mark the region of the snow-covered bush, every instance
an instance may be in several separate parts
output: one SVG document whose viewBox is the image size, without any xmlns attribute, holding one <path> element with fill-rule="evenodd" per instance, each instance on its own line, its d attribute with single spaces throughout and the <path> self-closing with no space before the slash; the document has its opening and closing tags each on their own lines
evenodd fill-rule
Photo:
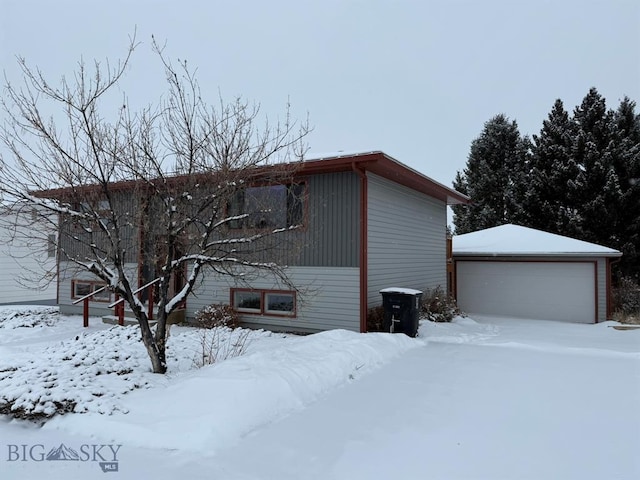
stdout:
<svg viewBox="0 0 640 480">
<path fill-rule="evenodd" d="M 455 300 L 444 292 L 440 286 L 433 289 L 425 289 L 421 299 L 421 317 L 434 322 L 450 322 L 453 318 L 461 313 L 456 304 Z"/>
<path fill-rule="evenodd" d="M 12 329 L 19 328 L 28 328 L 50 326 L 54 325 L 59 320 L 59 311 L 58 307 L 40 306 L 16 306 L 14 307 L 3 307 L 0 313 L 0 328 Z"/>
<path fill-rule="evenodd" d="M 76 337 L 61 344 L 49 347 L 41 354 L 30 357 L 10 357 L 9 362 L 0 358 L 0 413 L 18 418 L 39 419 L 70 412 L 82 413 L 91 411 L 108 414 L 121 409 L 117 400 L 120 395 L 149 384 L 144 374 L 150 375 L 146 353 L 141 343 L 139 329 L 133 327 L 117 327 Z"/>
<path fill-rule="evenodd" d="M 630 277 L 621 277 L 613 291 L 613 299 L 614 317 L 619 321 L 629 323 L 640 323 L 640 285 L 637 280 Z"/>
<path fill-rule="evenodd" d="M 203 328 L 212 328 L 224 326 L 234 329 L 239 326 L 240 319 L 238 314 L 229 305 L 223 304 L 211 304 L 196 312 L 195 317 L 197 326 Z"/>
</svg>

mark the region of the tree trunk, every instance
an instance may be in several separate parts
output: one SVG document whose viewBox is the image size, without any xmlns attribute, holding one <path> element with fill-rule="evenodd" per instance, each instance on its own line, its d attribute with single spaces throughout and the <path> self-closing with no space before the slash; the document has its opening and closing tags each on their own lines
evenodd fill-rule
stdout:
<svg viewBox="0 0 640 480">
<path fill-rule="evenodd" d="M 165 374 L 167 370 L 166 359 L 165 344 L 164 340 L 156 342 L 149 326 L 148 320 L 144 314 L 142 314 L 141 318 L 137 318 L 139 323 L 142 335 L 142 340 L 147 350 L 152 366 L 153 373 Z"/>
</svg>

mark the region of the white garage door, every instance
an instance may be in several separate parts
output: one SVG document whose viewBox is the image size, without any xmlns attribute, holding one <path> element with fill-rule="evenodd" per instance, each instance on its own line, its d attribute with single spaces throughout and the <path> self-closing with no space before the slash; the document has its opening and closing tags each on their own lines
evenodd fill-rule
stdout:
<svg viewBox="0 0 640 480">
<path fill-rule="evenodd" d="M 457 297 L 459 308 L 468 313 L 490 314 L 535 319 L 540 319 L 587 323 L 595 323 L 595 275 L 593 263 L 547 262 L 519 262 L 457 261 L 456 266 Z"/>
</svg>

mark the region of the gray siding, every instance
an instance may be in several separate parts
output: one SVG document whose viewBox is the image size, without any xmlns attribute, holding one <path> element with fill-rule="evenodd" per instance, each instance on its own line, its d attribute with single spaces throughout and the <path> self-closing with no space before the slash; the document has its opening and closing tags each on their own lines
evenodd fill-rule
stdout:
<svg viewBox="0 0 640 480">
<path fill-rule="evenodd" d="M 607 281 L 606 260 L 605 258 L 597 258 L 597 289 L 598 293 L 597 304 L 598 304 L 597 313 L 598 323 L 607 320 L 607 294 L 606 285 Z"/>
<path fill-rule="evenodd" d="M 288 271 L 289 279 L 303 292 L 297 296 L 297 317 L 293 318 L 253 315 L 243 315 L 242 319 L 248 326 L 290 331 L 313 332 L 339 328 L 355 331 L 359 331 L 359 268 L 300 267 L 290 267 Z M 193 318 L 197 310 L 213 303 L 230 304 L 230 287 L 247 288 L 246 284 L 237 284 L 233 279 L 222 276 L 206 275 L 194 295 L 187 302 L 187 316 Z M 253 279 L 249 286 L 258 289 L 287 289 L 269 277 Z"/>
<path fill-rule="evenodd" d="M 359 236 L 359 199 L 360 185 L 358 177 L 352 172 L 317 175 L 309 178 L 308 183 L 308 230 L 306 234 L 306 246 L 303 251 L 299 265 L 310 266 L 353 267 L 358 266 Z"/>
<path fill-rule="evenodd" d="M 368 182 L 368 305 L 372 306 L 381 304 L 380 289 L 388 287 L 402 287 L 420 289 L 440 287 L 446 289 L 446 204 L 433 198 L 369 173 Z"/>
<path fill-rule="evenodd" d="M 126 262 L 136 262 L 139 252 L 139 226 L 141 214 L 137 200 L 138 192 L 119 192 L 113 194 L 113 203 L 111 207 L 114 211 L 104 211 L 104 220 L 111 222 L 114 213 L 120 232 L 121 245 L 124 250 Z M 68 216 L 62 215 L 60 219 L 60 236 L 59 241 L 62 260 L 73 258 L 83 260 L 91 255 L 90 245 L 94 243 L 107 251 L 111 250 L 106 237 L 100 230 L 98 226 L 75 220 Z M 82 198 L 83 201 L 91 202 L 95 205 L 100 205 L 101 196 Z M 85 226 L 92 227 L 93 233 L 85 232 Z M 81 208 L 76 205 L 71 208 Z"/>
</svg>

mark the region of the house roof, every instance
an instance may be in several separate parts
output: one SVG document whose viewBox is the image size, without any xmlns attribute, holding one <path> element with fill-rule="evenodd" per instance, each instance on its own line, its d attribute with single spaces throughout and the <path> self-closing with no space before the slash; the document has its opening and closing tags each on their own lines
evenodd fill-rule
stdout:
<svg viewBox="0 0 640 480">
<path fill-rule="evenodd" d="M 510 224 L 499 226 L 461 235 L 453 236 L 453 256 L 457 257 L 462 256 L 582 256 L 617 257 L 623 255 L 618 250 L 583 241 L 526 227 Z"/>
<path fill-rule="evenodd" d="M 300 174 L 314 174 L 358 170 L 362 172 L 370 172 L 443 201 L 450 205 L 457 204 L 468 204 L 470 199 L 465 195 L 432 179 L 400 162 L 381 151 L 370 151 L 372 152 L 349 153 L 338 152 L 303 162 Z"/>
<path fill-rule="evenodd" d="M 302 176 L 316 174 L 352 171 L 359 173 L 371 172 L 395 182 L 438 199 L 450 205 L 455 204 L 469 204 L 469 197 L 428 177 L 396 160 L 390 156 L 380 151 L 370 151 L 372 152 L 351 153 L 347 154 L 340 152 L 319 158 L 302 161 L 299 165 L 293 164 L 277 164 L 256 168 L 255 173 L 256 178 L 267 175 L 274 169 L 289 165 L 295 165 L 295 175 Z M 63 196 L 72 190 L 67 187 L 33 193 L 40 197 L 54 197 Z M 134 181 L 122 181 L 114 184 L 114 188 L 125 190 L 133 189 L 141 183 Z M 88 185 L 75 188 L 78 190 L 92 191 L 99 187 L 96 185 Z M 177 176 L 171 178 L 176 182 L 185 177 Z"/>
</svg>

